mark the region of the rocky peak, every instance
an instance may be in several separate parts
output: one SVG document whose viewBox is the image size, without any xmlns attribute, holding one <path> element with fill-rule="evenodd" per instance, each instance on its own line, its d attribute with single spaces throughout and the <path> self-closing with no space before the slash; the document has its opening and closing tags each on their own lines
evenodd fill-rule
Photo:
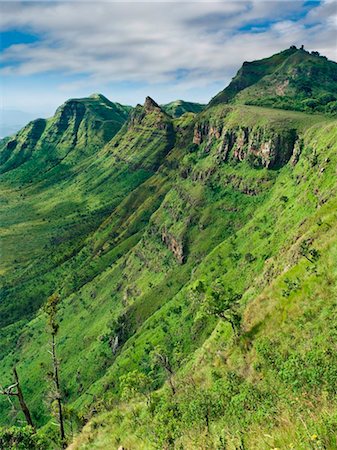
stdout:
<svg viewBox="0 0 337 450">
<path fill-rule="evenodd" d="M 128 127 L 129 129 L 142 123 L 144 126 L 144 119 L 146 123 L 147 121 L 147 125 L 153 127 L 157 129 L 168 129 L 171 131 L 173 128 L 172 124 L 169 119 L 169 117 L 166 113 L 151 97 L 147 96 L 145 102 L 143 106 L 139 105 L 134 108 L 130 116 L 128 123 Z"/>
<path fill-rule="evenodd" d="M 144 107 L 145 111 L 147 112 L 151 112 L 155 110 L 160 110 L 160 107 L 151 97 L 147 96 L 145 100 Z"/>
</svg>

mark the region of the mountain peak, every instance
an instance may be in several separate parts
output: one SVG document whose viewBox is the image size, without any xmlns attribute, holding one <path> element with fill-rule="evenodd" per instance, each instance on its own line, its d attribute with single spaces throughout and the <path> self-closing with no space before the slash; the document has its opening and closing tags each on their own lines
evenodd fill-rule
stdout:
<svg viewBox="0 0 337 450">
<path fill-rule="evenodd" d="M 96 99 L 100 99 L 105 98 L 103 99 L 107 98 L 102 95 L 103 94 L 98 93 L 94 93 L 90 95 L 89 98 Z"/>
<path fill-rule="evenodd" d="M 147 96 L 145 100 L 144 107 L 145 111 L 147 112 L 151 112 L 156 109 L 160 109 L 160 107 L 151 97 Z"/>
<path fill-rule="evenodd" d="M 320 55 L 318 51 L 309 52 L 302 47 L 298 49 L 293 45 L 289 48 L 264 59 L 248 62 L 244 62 L 240 69 L 227 87 L 213 98 L 208 106 L 213 106 L 223 103 L 236 103 L 285 109 L 290 109 L 309 112 L 335 113 L 336 108 L 337 74 L 337 64 Z"/>
</svg>

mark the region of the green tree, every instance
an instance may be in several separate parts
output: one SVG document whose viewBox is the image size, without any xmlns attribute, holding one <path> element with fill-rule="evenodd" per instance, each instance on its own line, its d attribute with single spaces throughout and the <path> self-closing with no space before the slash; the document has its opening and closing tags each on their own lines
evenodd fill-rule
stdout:
<svg viewBox="0 0 337 450">
<path fill-rule="evenodd" d="M 311 239 L 307 239 L 303 241 L 302 241 L 300 245 L 300 251 L 299 249 L 300 254 L 306 258 L 309 262 L 314 263 L 318 260 L 320 256 L 320 252 L 314 248 L 312 246 L 312 241 Z"/>
<path fill-rule="evenodd" d="M 35 430 L 31 426 L 19 427 L 14 426 L 10 427 L 0 427 L 0 449 L 7 450 L 7 449 L 24 450 L 46 450 L 48 444 L 45 441 L 41 436 L 37 434 Z"/>
<path fill-rule="evenodd" d="M 143 373 L 137 370 L 133 371 L 121 376 L 119 379 L 121 398 L 125 400 L 129 400 L 135 398 L 139 395 L 144 395 L 148 403 L 150 401 L 151 381 L 150 377 Z"/>
<path fill-rule="evenodd" d="M 239 302 L 242 296 L 239 294 L 234 292 L 231 287 L 225 288 L 222 283 L 217 283 L 205 292 L 204 299 L 202 303 L 202 309 L 206 314 L 214 316 L 226 321 L 230 324 L 235 335 L 238 334 L 241 324 L 241 315 L 239 311 Z"/>
</svg>

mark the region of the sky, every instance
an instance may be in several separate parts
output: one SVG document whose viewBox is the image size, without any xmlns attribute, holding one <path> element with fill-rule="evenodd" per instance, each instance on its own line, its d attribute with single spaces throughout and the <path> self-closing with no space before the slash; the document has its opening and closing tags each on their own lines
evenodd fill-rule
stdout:
<svg viewBox="0 0 337 450">
<path fill-rule="evenodd" d="M 307 50 L 316 50 L 331 59 L 337 60 L 337 0 L 311 1 L 260 1 L 193 1 L 189 2 L 173 1 L 126 2 L 104 1 L 49 1 L 0 2 L 0 31 L 1 35 L 0 92 L 2 115 L 5 119 L 7 110 L 22 111 L 37 117 L 47 117 L 52 115 L 57 107 L 69 98 L 84 97 L 96 92 L 102 93 L 113 101 L 133 105 L 144 102 L 144 98 L 149 95 L 159 103 L 165 103 L 177 99 L 206 103 L 230 81 L 245 60 L 253 60 L 269 56 L 293 45 L 304 45 Z"/>
</svg>

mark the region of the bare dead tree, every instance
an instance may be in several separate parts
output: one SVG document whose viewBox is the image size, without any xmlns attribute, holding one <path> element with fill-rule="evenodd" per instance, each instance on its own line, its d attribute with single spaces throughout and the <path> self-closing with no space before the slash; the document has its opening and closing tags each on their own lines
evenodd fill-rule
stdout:
<svg viewBox="0 0 337 450">
<path fill-rule="evenodd" d="M 168 381 L 173 395 L 177 394 L 176 393 L 176 389 L 172 379 L 174 375 L 174 371 L 167 355 L 163 353 L 155 352 L 154 355 L 158 364 L 162 367 L 163 367 L 168 376 Z"/>
<path fill-rule="evenodd" d="M 53 380 L 55 388 L 55 399 L 57 403 L 58 415 L 59 422 L 60 428 L 60 437 L 62 445 L 62 449 L 67 447 L 67 445 L 64 424 L 64 419 L 62 401 L 59 372 L 59 362 L 57 357 L 56 346 L 56 336 L 59 329 L 59 325 L 57 321 L 57 310 L 58 304 L 60 299 L 58 294 L 54 294 L 48 298 L 45 308 L 45 310 L 48 316 L 48 322 L 51 334 L 51 351 L 48 352 L 51 354 L 53 367 Z"/>
<path fill-rule="evenodd" d="M 20 407 L 25 417 L 26 421 L 28 425 L 35 429 L 35 428 L 30 411 L 24 398 L 24 397 L 16 368 L 14 366 L 13 371 L 13 372 L 15 383 L 0 391 L 1 396 L 2 395 L 6 395 L 8 397 L 14 396 L 17 397 L 19 401 Z"/>
</svg>

